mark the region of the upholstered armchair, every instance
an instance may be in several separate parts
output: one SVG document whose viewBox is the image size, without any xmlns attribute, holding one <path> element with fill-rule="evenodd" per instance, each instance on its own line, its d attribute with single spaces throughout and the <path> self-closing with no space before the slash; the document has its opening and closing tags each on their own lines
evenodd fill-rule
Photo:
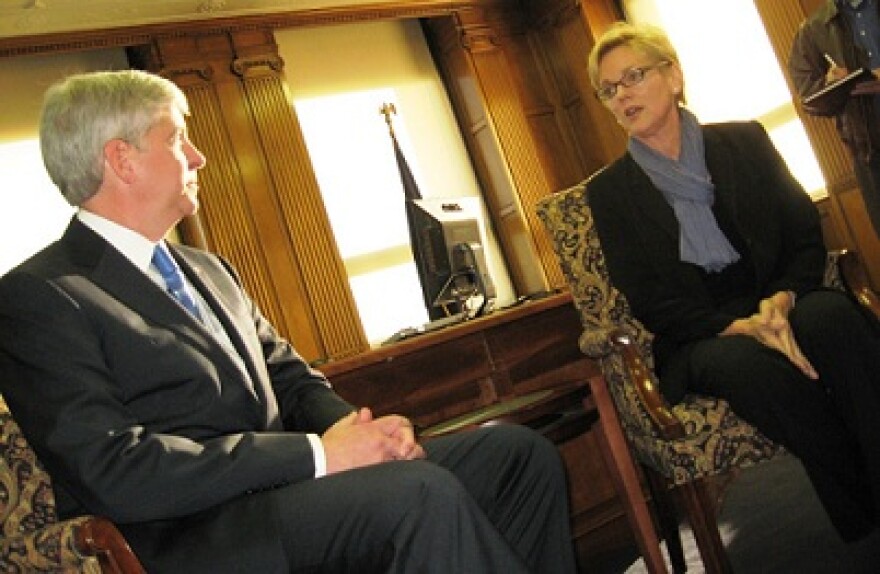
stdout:
<svg viewBox="0 0 880 574">
<path fill-rule="evenodd" d="M 599 362 L 603 376 L 589 381 L 600 415 L 600 445 L 604 445 L 605 458 L 616 483 L 642 555 L 650 572 L 666 572 L 666 565 L 658 550 L 658 538 L 632 458 L 642 467 L 653 497 L 661 531 L 665 536 L 671 564 L 677 572 L 685 569 L 674 509 L 666 494 L 674 490 L 688 517 L 707 572 L 728 572 L 732 570 L 717 528 L 717 484 L 725 484 L 738 470 L 767 460 L 784 451 L 736 415 L 724 400 L 705 396 L 690 395 L 674 406 L 667 404 L 659 392 L 651 351 L 652 336 L 631 314 L 627 301 L 610 281 L 599 239 L 586 200 L 585 181 L 541 200 L 536 209 L 546 228 L 585 329 L 579 341 L 582 352 Z M 880 309 L 854 253 L 830 253 L 825 283 L 851 290 L 863 304 Z"/>
<path fill-rule="evenodd" d="M 131 574 L 145 572 L 117 528 L 105 518 L 86 516 L 60 522 L 56 515 L 50 478 L 40 464 L 10 413 L 4 399 L 0 396 L 0 524 L 3 528 L 0 543 L 0 570 L 11 573 L 64 572 Z"/>
</svg>

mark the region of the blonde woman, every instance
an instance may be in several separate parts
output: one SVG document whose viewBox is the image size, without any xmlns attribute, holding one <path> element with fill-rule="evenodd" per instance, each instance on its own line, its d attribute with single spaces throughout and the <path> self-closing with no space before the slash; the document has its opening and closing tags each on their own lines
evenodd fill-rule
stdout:
<svg viewBox="0 0 880 574">
<path fill-rule="evenodd" d="M 880 351 L 878 327 L 849 297 L 821 286 L 826 251 L 822 239 L 819 214 L 806 193 L 789 172 L 761 125 L 754 121 L 704 125 L 684 106 L 684 76 L 675 49 L 660 28 L 618 23 L 599 39 L 589 57 L 589 73 L 598 97 L 629 135 L 628 152 L 589 181 L 588 196 L 613 283 L 625 294 L 636 317 L 656 335 L 654 352 L 663 394 L 673 403 L 688 393 L 703 393 L 728 399 L 735 412 L 800 458 L 835 527 L 845 541 L 861 538 L 875 528 L 880 500 Z"/>
</svg>

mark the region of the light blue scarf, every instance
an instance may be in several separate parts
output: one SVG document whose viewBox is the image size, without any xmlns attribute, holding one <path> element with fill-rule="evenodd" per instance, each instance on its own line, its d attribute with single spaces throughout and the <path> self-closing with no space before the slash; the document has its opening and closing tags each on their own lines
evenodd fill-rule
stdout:
<svg viewBox="0 0 880 574">
<path fill-rule="evenodd" d="M 655 186 L 659 189 L 673 209 L 680 228 L 680 260 L 698 265 L 709 272 L 718 272 L 741 257 L 720 229 L 711 208 L 714 202 L 714 186 L 706 165 L 702 128 L 694 115 L 686 109 L 681 108 L 682 137 L 680 159 L 676 161 L 661 154 L 635 138 L 629 138 L 628 150 L 636 162 L 646 173 Z"/>
</svg>

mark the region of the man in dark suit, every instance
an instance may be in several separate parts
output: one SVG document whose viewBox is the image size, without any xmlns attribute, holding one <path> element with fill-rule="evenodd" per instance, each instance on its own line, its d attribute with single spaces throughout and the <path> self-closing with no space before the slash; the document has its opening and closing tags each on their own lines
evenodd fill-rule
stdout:
<svg viewBox="0 0 880 574">
<path fill-rule="evenodd" d="M 400 416 L 373 417 L 368 408 L 356 409 L 337 396 L 321 374 L 309 368 L 286 341 L 281 339 L 243 290 L 233 270 L 218 257 L 192 248 L 170 246 L 162 239 L 179 220 L 197 210 L 197 173 L 206 160 L 186 136 L 186 100 L 175 84 L 146 72 L 127 71 L 75 75 L 48 90 L 41 125 L 41 143 L 46 169 L 67 200 L 79 209 L 62 238 L 0 279 L 0 388 L 28 439 L 51 474 L 60 516 L 97 513 L 116 521 L 149 572 L 438 572 L 573 572 L 564 472 L 554 446 L 521 426 L 504 426 L 418 443 L 408 420 Z"/>
</svg>

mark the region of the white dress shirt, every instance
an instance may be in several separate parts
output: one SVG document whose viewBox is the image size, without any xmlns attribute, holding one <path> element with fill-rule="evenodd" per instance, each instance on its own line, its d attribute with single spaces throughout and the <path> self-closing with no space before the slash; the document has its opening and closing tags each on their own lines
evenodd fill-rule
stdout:
<svg viewBox="0 0 880 574">
<path fill-rule="evenodd" d="M 156 244 L 132 230 L 84 209 L 80 209 L 77 213 L 78 220 L 102 237 L 165 291 L 165 282 L 158 270 L 151 262 L 152 257 Z M 200 293 L 190 282 L 183 272 L 183 278 L 190 292 L 196 299 L 203 317 L 205 326 L 226 350 L 236 363 L 244 378 L 252 384 L 245 363 L 237 351 L 219 319 Z M 326 475 L 326 456 L 320 437 L 314 433 L 306 433 L 312 448 L 316 478 Z M 160 241 L 162 248 L 167 250 L 164 241 Z"/>
</svg>

